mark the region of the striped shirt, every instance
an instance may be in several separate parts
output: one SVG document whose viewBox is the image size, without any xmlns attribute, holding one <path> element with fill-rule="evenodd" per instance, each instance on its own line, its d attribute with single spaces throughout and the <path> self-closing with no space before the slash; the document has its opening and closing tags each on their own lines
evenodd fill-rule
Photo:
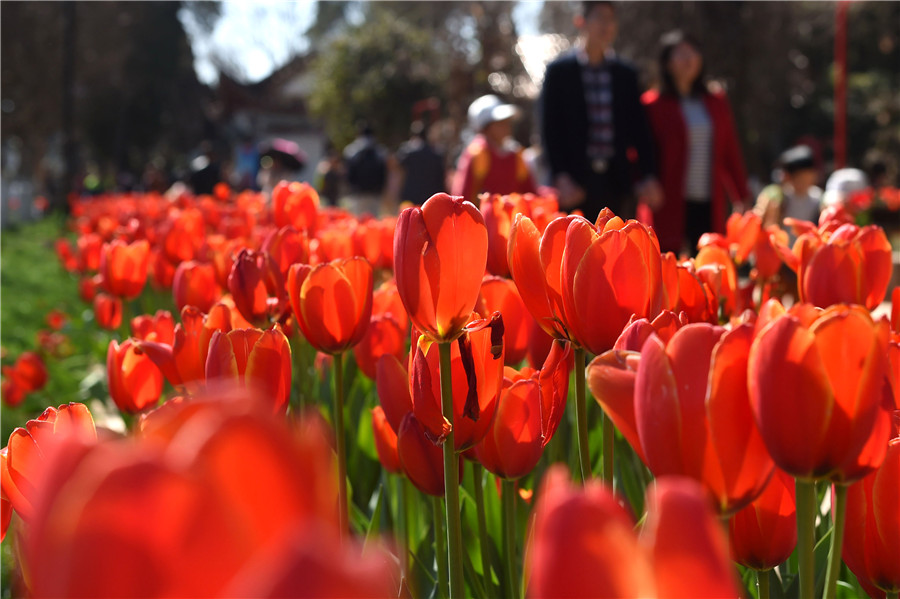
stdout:
<svg viewBox="0 0 900 599">
<path fill-rule="evenodd" d="M 588 119 L 588 143 L 587 152 L 589 160 L 609 159 L 615 154 L 614 141 L 613 112 L 612 104 L 613 92 L 611 75 L 605 60 L 599 64 L 593 65 L 588 63 L 586 55 L 579 55 Z"/>
<path fill-rule="evenodd" d="M 712 137 L 713 133 L 711 119 L 702 98 L 690 97 L 681 98 L 681 108 L 686 127 L 688 140 L 688 150 L 684 195 L 687 201 L 710 201 L 711 191 Z"/>
</svg>

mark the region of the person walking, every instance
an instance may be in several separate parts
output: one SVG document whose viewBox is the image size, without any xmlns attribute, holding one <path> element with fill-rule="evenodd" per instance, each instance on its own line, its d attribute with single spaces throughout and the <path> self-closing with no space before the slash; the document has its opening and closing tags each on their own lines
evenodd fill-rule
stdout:
<svg viewBox="0 0 900 599">
<path fill-rule="evenodd" d="M 641 101 L 636 70 L 616 57 L 612 49 L 618 28 L 613 2 L 585 1 L 575 19 L 575 25 L 580 33 L 576 49 L 551 62 L 546 71 L 540 101 L 541 134 L 553 184 L 557 190 L 560 207 L 567 210 L 579 209 L 592 223 L 603 207 L 608 207 L 616 214 L 626 218 L 635 217 L 637 195 L 650 205 L 657 204 L 660 194 L 656 180 L 651 133 Z"/>
<path fill-rule="evenodd" d="M 429 143 L 423 122 L 417 120 L 412 123 L 410 129 L 410 139 L 401 145 L 397 153 L 397 162 L 403 173 L 403 178 L 400 194 L 400 201 L 419 205 L 436 193 L 444 191 L 446 178 L 444 157 Z"/>
<path fill-rule="evenodd" d="M 707 84 L 704 77 L 704 62 L 699 43 L 692 37 L 680 31 L 672 31 L 662 37 L 658 62 L 661 81 L 659 87 L 644 94 L 643 98 L 653 131 L 660 180 L 663 192 L 662 202 L 653 208 L 653 225 L 663 251 L 695 253 L 699 239 L 706 231 L 724 233 L 729 201 L 740 210 L 749 196 L 744 165 L 730 107 L 722 87 Z"/>
<path fill-rule="evenodd" d="M 349 195 L 344 201 L 346 208 L 358 215 L 365 213 L 375 216 L 391 213 L 383 204 L 385 187 L 387 182 L 387 152 L 376 140 L 372 128 L 366 122 L 358 125 L 359 136 L 344 149 L 344 158 Z"/>
</svg>

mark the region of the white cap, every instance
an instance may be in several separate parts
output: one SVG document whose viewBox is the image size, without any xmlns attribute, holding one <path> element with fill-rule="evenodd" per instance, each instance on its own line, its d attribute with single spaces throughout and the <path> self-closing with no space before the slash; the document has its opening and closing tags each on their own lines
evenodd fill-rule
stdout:
<svg viewBox="0 0 900 599">
<path fill-rule="evenodd" d="M 864 172 L 858 169 L 852 168 L 845 168 L 834 171 L 827 180 L 823 197 L 823 202 L 825 206 L 839 205 L 845 203 L 848 198 L 852 193 L 866 189 L 869 185 L 867 178 Z"/>
<path fill-rule="evenodd" d="M 481 131 L 490 124 L 494 122 L 501 121 L 517 116 L 519 112 L 518 108 L 511 104 L 505 104 L 496 95 L 485 95 L 475 100 L 470 106 L 468 112 L 469 126 L 477 132 Z"/>
</svg>

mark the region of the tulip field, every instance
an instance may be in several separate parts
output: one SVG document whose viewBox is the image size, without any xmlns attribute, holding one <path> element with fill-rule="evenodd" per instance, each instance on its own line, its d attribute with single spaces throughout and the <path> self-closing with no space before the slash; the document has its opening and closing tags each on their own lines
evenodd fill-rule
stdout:
<svg viewBox="0 0 900 599">
<path fill-rule="evenodd" d="M 555 197 L 482 195 L 473 202 L 441 193 L 392 217 L 376 218 L 322 206 L 313 187 L 282 181 L 269 196 L 217 186 L 213 195 L 114 194 L 70 200 L 70 213 L 2 234 L 3 448 L 1 454 L 3 597 L 316 597 L 491 598 L 594 597 L 897 598 L 900 591 L 900 288 L 892 287 L 892 243 L 879 225 L 858 225 L 851 205 L 826 209 L 817 223 L 792 220 L 764 230 L 756 213 L 732 214 L 725 233 L 705 234 L 694 258 L 661 252 L 653 227 L 603 210 L 595 223 L 560 211 Z"/>
</svg>

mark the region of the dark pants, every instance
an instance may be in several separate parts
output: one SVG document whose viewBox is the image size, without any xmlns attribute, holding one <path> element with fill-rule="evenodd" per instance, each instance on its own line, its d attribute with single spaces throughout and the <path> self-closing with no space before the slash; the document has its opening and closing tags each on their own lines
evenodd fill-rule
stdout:
<svg viewBox="0 0 900 599">
<path fill-rule="evenodd" d="M 698 202 L 685 200 L 685 235 L 687 246 L 687 250 L 690 255 L 695 255 L 697 252 L 697 244 L 701 236 L 705 233 L 712 231 L 711 206 L 711 201 Z"/>
</svg>

